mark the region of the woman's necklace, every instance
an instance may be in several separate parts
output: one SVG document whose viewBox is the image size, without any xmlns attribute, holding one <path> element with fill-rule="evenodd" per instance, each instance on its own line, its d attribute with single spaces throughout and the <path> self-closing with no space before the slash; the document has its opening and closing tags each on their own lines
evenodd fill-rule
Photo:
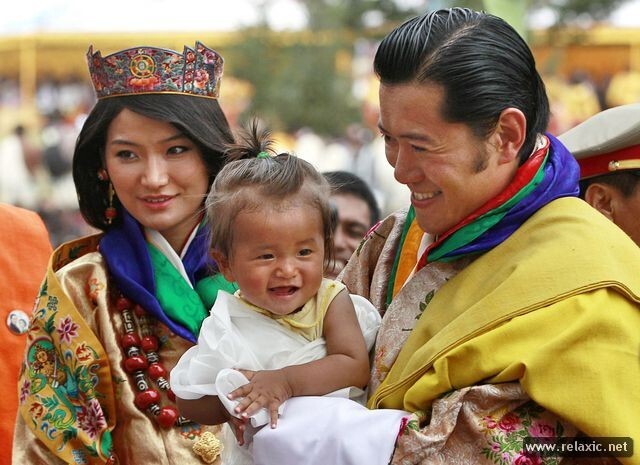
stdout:
<svg viewBox="0 0 640 465">
<path fill-rule="evenodd" d="M 158 338 L 153 332 L 150 318 L 142 307 L 133 303 L 130 299 L 120 295 L 116 301 L 116 307 L 123 317 L 124 334 L 120 342 L 126 356 L 123 364 L 125 369 L 134 379 L 137 392 L 134 402 L 137 408 L 152 414 L 161 427 L 168 428 L 192 422 L 181 416 L 175 406 L 160 406 L 160 394 L 157 390 L 150 387 L 147 376 L 153 380 L 159 389 L 166 392 L 167 396 L 171 401 L 175 402 L 175 397 L 167 380 L 167 371 L 162 365 L 158 354 L 159 344 Z"/>
</svg>

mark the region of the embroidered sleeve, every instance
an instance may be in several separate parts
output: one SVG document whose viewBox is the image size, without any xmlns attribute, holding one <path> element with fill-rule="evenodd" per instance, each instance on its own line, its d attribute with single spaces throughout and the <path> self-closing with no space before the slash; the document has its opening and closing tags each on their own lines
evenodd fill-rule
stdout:
<svg viewBox="0 0 640 465">
<path fill-rule="evenodd" d="M 579 432 L 569 423 L 533 402 L 522 390 L 518 383 L 474 386 L 451 392 L 434 402 L 430 413 L 416 412 L 405 421 L 398 437 L 391 465 L 430 465 L 435 464 L 466 465 L 471 463 L 481 465 L 551 465 L 572 463 L 572 459 L 555 456 L 544 457 L 524 451 L 524 438 L 575 437 Z M 589 464 L 610 464 L 617 463 L 614 459 L 602 459 Z"/>
<path fill-rule="evenodd" d="M 52 453 L 67 463 L 100 464 L 107 463 L 111 454 L 112 441 L 110 432 L 115 423 L 115 411 L 109 364 L 104 348 L 88 324 L 62 289 L 54 273 L 50 270 L 44 283 L 32 319 L 27 339 L 26 350 L 19 381 L 19 412 L 25 424 L 42 443 L 37 445 L 32 439 L 30 445 L 21 444 L 17 451 L 29 455 L 28 448 L 32 447 L 41 451 L 43 443 Z M 89 300 L 92 292 L 97 291 L 88 282 L 85 287 Z M 22 439 L 28 439 L 17 436 L 15 442 L 20 443 Z"/>
</svg>

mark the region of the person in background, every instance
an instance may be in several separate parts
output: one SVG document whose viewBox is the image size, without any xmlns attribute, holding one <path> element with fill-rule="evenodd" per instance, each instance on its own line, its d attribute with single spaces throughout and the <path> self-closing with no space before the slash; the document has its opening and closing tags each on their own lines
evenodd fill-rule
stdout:
<svg viewBox="0 0 640 465">
<path fill-rule="evenodd" d="M 638 351 L 640 344 L 640 249 L 617 227 L 578 197 L 579 166 L 565 146 L 545 130 L 549 119 L 549 103 L 529 46 L 508 23 L 496 16 L 464 8 L 433 10 L 402 23 L 381 41 L 374 60 L 374 70 L 380 81 L 380 116 L 378 124 L 396 180 L 411 189 L 411 206 L 386 217 L 370 234 L 342 272 L 341 279 L 350 292 L 368 298 L 384 316 L 374 350 L 368 406 L 373 409 L 403 409 L 414 413 L 398 436 L 391 464 L 515 464 L 551 462 L 525 448 L 525 438 L 566 437 L 574 438 L 625 437 L 640 443 L 640 396 L 629 386 L 639 386 Z M 600 462 L 638 464 L 637 451 L 633 457 L 597 458 Z"/>
<path fill-rule="evenodd" d="M 640 104 L 636 103 L 610 108 L 595 115 L 558 137 L 578 161 L 581 170 L 580 183 L 580 196 L 617 225 L 630 236 L 633 241 L 640 246 Z"/>
<path fill-rule="evenodd" d="M 98 100 L 82 126 L 73 154 L 72 171 L 81 212 L 88 223 L 103 232 L 59 245 L 52 255 L 41 293 L 30 322 L 19 385 L 19 414 L 13 446 L 14 464 L 133 464 L 180 465 L 186 463 L 215 463 L 220 447 L 216 427 L 203 426 L 179 415 L 167 377 L 180 356 L 196 342 L 200 326 L 220 289 L 236 289 L 219 274 L 208 252 L 209 225 L 204 220 L 204 201 L 212 182 L 226 160 L 223 152 L 235 140 L 218 102 L 224 59 L 215 51 L 196 41 L 195 47 L 185 47 L 182 52 L 147 46 L 132 47 L 104 57 L 90 46 L 88 53 L 89 70 Z"/>
<path fill-rule="evenodd" d="M 0 201 L 34 211 L 38 206 L 40 191 L 36 174 L 40 159 L 38 150 L 30 142 L 27 136 L 27 127 L 22 124 L 17 124 L 12 131 L 0 140 Z"/>
<path fill-rule="evenodd" d="M 336 210 L 337 219 L 333 237 L 334 253 L 333 266 L 328 268 L 327 277 L 334 278 L 339 274 L 370 228 L 380 220 L 380 210 L 373 192 L 365 181 L 355 174 L 347 171 L 332 171 L 323 173 L 332 188 L 331 200 Z"/>
<path fill-rule="evenodd" d="M 0 257 L 0 316 L 4 322 L 0 335 L 3 342 L 2 358 L 0 356 L 0 370 L 3 374 L 5 390 L 0 407 L 0 463 L 11 463 L 11 449 L 18 404 L 16 387 L 26 339 L 25 335 L 29 320 L 52 249 L 48 232 L 41 218 L 34 212 L 0 202 L 0 239 L 2 246 Z"/>
</svg>

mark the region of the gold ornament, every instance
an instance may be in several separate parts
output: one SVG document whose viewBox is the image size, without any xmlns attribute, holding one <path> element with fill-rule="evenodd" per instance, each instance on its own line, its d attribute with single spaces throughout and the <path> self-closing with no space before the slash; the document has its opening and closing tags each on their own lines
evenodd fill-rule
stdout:
<svg viewBox="0 0 640 465">
<path fill-rule="evenodd" d="M 210 464 L 214 463 L 217 458 L 220 454 L 223 448 L 221 441 L 211 431 L 206 431 L 196 440 L 193 446 L 193 450 L 205 463 Z"/>
</svg>

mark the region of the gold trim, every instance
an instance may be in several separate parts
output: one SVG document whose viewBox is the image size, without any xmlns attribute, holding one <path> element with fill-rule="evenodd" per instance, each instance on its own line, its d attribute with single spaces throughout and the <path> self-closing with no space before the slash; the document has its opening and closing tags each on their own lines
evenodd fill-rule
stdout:
<svg viewBox="0 0 640 465">
<path fill-rule="evenodd" d="M 613 160 L 609 162 L 608 167 L 608 171 L 612 172 L 615 171 L 634 169 L 640 169 L 640 159 L 632 159 L 628 160 Z"/>
<path fill-rule="evenodd" d="M 211 464 L 215 462 L 223 449 L 223 445 L 219 439 L 210 431 L 205 431 L 195 442 L 193 445 L 193 450 L 195 454 L 199 456 L 204 463 Z"/>
<path fill-rule="evenodd" d="M 216 100 L 219 98 L 218 96 L 210 95 L 195 94 L 186 92 L 174 91 L 164 91 L 158 90 L 160 91 L 133 92 L 127 93 L 120 93 L 111 95 L 107 95 L 99 97 L 98 100 L 119 97 L 125 97 L 139 95 L 166 94 L 183 95 L 193 97 L 207 98 Z"/>
</svg>

